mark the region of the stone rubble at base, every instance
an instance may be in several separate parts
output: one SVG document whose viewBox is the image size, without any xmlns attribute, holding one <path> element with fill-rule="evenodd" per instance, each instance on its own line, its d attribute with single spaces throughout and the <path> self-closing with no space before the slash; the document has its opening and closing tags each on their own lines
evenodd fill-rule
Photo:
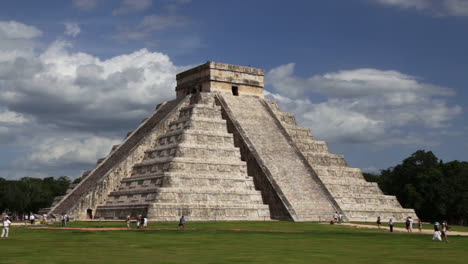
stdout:
<svg viewBox="0 0 468 264">
<path fill-rule="evenodd" d="M 67 213 L 77 219 L 124 219 L 129 216 L 146 215 L 151 221 L 177 221 L 182 215 L 192 221 L 253 220 L 329 221 L 335 211 L 341 212 L 347 221 L 371 221 L 379 216 L 383 219 L 392 218 L 397 221 L 403 221 L 408 216 L 418 219 L 413 209 L 403 209 L 395 197 L 383 194 L 376 183 L 366 182 L 360 170 L 348 166 L 343 156 L 330 153 L 325 142 L 313 139 L 310 129 L 298 127 L 293 114 L 281 112 L 276 102 L 263 98 L 264 70 L 221 63 L 209 62 L 177 75 L 177 99 L 159 105 L 154 113 L 142 122 L 138 128 L 127 136 L 122 144 L 114 146 L 108 156 L 98 161 L 95 169 L 83 174 L 81 182 L 71 187 L 64 196 L 57 197 L 51 207 L 43 210 L 56 215 Z"/>
</svg>

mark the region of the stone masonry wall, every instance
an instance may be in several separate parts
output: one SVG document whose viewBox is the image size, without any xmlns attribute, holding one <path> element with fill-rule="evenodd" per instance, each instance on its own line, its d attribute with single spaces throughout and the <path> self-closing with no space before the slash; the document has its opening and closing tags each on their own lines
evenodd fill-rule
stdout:
<svg viewBox="0 0 468 264">
<path fill-rule="evenodd" d="M 122 179 L 130 175 L 134 164 L 142 160 L 146 149 L 152 147 L 157 137 L 161 134 L 165 133 L 169 123 L 173 121 L 177 117 L 178 109 L 183 106 L 186 100 L 173 100 L 162 105 L 158 109 L 152 116 L 144 121 L 137 130 L 127 137 L 124 143 L 120 146 L 112 151 L 107 158 L 98 165 L 74 190 L 64 197 L 60 203 L 55 207 L 51 209 L 50 213 L 58 214 L 67 213 L 76 219 L 84 219 L 88 218 L 86 210 L 91 209 L 94 215 L 97 206 L 105 202 L 108 194 L 119 186 Z M 153 131 L 153 133 L 148 132 Z"/>
</svg>

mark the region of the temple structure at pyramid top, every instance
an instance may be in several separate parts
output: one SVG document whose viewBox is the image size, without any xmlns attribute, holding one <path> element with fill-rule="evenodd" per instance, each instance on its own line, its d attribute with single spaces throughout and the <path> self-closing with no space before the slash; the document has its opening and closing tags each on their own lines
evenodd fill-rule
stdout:
<svg viewBox="0 0 468 264">
<path fill-rule="evenodd" d="M 409 216 L 416 218 L 414 210 L 402 208 L 396 197 L 383 194 L 376 183 L 366 182 L 360 170 L 348 166 L 342 155 L 330 153 L 325 142 L 314 139 L 309 128 L 298 127 L 293 114 L 282 112 L 276 102 L 263 97 L 264 70 L 249 67 L 213 62 L 208 62 L 177 75 L 176 99 L 159 104 L 155 111 L 130 133 L 120 145 L 113 146 L 108 156 L 97 161 L 95 168 L 83 174 L 81 182 L 71 187 L 66 195 L 56 198 L 51 208 L 44 209 L 50 214 L 57 215 L 66 213 L 77 219 L 121 219 L 131 216 L 143 215 L 155 221 L 174 221 L 183 215 L 192 221 L 253 220 L 329 221 L 335 212 L 343 214 L 345 219 L 351 221 L 369 221 L 381 217 L 382 221 L 391 218 L 395 221 L 402 221 Z"/>
<path fill-rule="evenodd" d="M 176 93 L 178 98 L 182 98 L 188 95 L 200 92 L 218 92 L 231 93 L 234 95 L 255 95 L 263 98 L 264 76 L 264 70 L 250 67 L 234 65 L 209 61 L 206 63 L 176 75 L 177 82 Z"/>
</svg>

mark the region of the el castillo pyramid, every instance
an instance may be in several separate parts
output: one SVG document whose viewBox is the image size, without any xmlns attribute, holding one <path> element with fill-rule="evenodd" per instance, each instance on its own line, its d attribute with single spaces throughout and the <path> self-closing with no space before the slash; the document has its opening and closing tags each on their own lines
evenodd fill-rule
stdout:
<svg viewBox="0 0 468 264">
<path fill-rule="evenodd" d="M 330 220 L 334 212 L 341 212 L 347 221 L 374 221 L 378 217 L 400 221 L 409 216 L 416 218 L 415 210 L 402 208 L 395 196 L 384 195 L 376 183 L 366 182 L 360 170 L 348 167 L 343 156 L 330 153 L 325 142 L 313 139 L 310 129 L 297 126 L 294 114 L 281 112 L 276 102 L 263 98 L 264 70 L 248 67 L 212 62 L 208 62 L 177 75 L 176 99 L 158 105 L 154 113 L 140 124 L 133 132 L 129 133 L 121 145 L 114 146 L 106 158 L 100 159 L 93 170 L 83 174 L 81 182 L 68 190 L 66 195 L 56 198 L 48 213 L 58 215 L 65 213 L 76 219 L 122 219 L 127 216 L 146 215 L 152 221 L 176 221 L 183 215 L 192 221 L 233 220 L 260 220 L 323 221 Z"/>
</svg>

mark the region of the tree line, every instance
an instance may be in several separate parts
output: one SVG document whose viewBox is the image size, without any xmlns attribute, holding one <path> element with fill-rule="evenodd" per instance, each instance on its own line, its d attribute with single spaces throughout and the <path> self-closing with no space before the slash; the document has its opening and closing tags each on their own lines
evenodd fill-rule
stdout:
<svg viewBox="0 0 468 264">
<path fill-rule="evenodd" d="M 377 182 L 379 186 L 385 194 L 391 195 L 395 195 L 403 207 L 415 209 L 417 215 L 424 221 L 435 221 L 448 220 L 451 224 L 468 225 L 468 162 L 456 161 L 444 162 L 440 160 L 430 151 L 418 150 L 409 157 L 404 159 L 402 163 L 390 168 L 381 171 L 380 175 L 365 173 L 364 175 L 367 181 Z"/>
<path fill-rule="evenodd" d="M 64 195 L 71 183 L 71 181 L 67 176 L 62 176 L 55 179 L 53 177 L 43 178 L 44 179 L 27 177 L 17 180 L 7 180 L 0 177 L 0 213 L 7 212 L 10 214 L 21 215 L 33 212 L 37 213 L 40 208 L 45 208 L 50 207 L 55 196 Z"/>
</svg>

